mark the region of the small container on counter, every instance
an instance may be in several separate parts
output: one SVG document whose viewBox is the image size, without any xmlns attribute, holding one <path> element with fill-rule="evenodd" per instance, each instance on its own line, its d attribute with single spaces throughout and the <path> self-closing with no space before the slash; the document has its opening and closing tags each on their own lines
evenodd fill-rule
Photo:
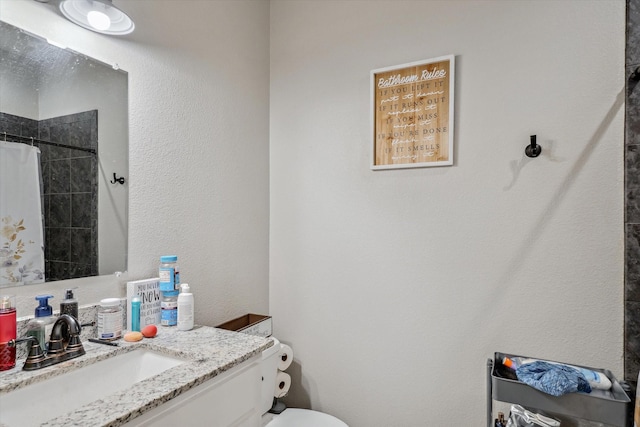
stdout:
<svg viewBox="0 0 640 427">
<path fill-rule="evenodd" d="M 161 256 L 160 261 L 159 273 L 160 289 L 162 291 L 171 291 L 179 289 L 180 279 L 180 274 L 179 267 L 177 263 L 177 256 L 173 255 Z"/>
<path fill-rule="evenodd" d="M 161 326 L 177 326 L 178 310 L 178 298 L 179 290 L 173 290 L 169 291 L 162 291 L 161 310 Z"/>
<path fill-rule="evenodd" d="M 101 300 L 97 315 L 98 319 L 98 339 L 105 340 L 114 340 L 122 337 L 123 321 L 123 311 L 121 305 L 121 300 L 118 298 L 107 298 Z"/>
<path fill-rule="evenodd" d="M 17 324 L 15 298 L 14 296 L 0 296 L 0 371 L 8 370 L 14 368 L 16 363 L 16 350 L 15 346 L 9 346 L 7 342 L 16 339 L 17 329 Z"/>
</svg>

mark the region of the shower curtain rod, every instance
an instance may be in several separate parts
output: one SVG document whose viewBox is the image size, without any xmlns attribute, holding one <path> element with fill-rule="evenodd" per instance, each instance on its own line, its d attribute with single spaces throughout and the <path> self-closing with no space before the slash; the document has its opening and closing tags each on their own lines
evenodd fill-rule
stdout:
<svg viewBox="0 0 640 427">
<path fill-rule="evenodd" d="M 95 149 L 79 147 L 63 144 L 42 140 L 32 137 L 28 137 L 17 135 L 9 134 L 6 132 L 2 132 L 1 135 L 5 142 L 8 138 L 18 140 L 13 142 L 29 143 L 34 144 L 34 143 L 41 144 L 49 145 L 57 147 L 78 150 L 90 153 L 96 155 L 97 153 Z"/>
</svg>

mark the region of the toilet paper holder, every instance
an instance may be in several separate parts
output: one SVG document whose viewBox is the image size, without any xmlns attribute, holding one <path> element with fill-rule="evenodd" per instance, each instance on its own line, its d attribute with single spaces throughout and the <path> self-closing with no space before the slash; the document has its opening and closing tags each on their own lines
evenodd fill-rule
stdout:
<svg viewBox="0 0 640 427">
<path fill-rule="evenodd" d="M 269 412 L 277 415 L 281 413 L 286 409 L 286 405 L 277 398 L 275 397 L 274 396 L 272 406 Z"/>
</svg>

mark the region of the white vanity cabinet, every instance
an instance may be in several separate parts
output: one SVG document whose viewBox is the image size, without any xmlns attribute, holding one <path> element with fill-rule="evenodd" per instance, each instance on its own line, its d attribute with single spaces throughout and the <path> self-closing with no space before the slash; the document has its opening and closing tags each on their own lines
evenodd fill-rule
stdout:
<svg viewBox="0 0 640 427">
<path fill-rule="evenodd" d="M 260 426 L 261 415 L 259 411 L 262 378 L 260 364 L 260 354 L 214 377 L 155 408 L 128 422 L 127 426 L 179 427 L 184 426 L 231 427 L 256 427 Z"/>
</svg>

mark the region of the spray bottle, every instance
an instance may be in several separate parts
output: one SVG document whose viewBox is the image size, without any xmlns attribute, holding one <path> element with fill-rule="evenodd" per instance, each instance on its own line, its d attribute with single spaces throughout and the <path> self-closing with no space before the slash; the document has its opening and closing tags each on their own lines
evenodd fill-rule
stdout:
<svg viewBox="0 0 640 427">
<path fill-rule="evenodd" d="M 0 296 L 0 371 L 12 369 L 16 363 L 16 351 L 15 346 L 9 345 L 9 342 L 16 339 L 17 333 L 17 322 L 16 313 L 15 296 L 7 296 Z"/>
</svg>

